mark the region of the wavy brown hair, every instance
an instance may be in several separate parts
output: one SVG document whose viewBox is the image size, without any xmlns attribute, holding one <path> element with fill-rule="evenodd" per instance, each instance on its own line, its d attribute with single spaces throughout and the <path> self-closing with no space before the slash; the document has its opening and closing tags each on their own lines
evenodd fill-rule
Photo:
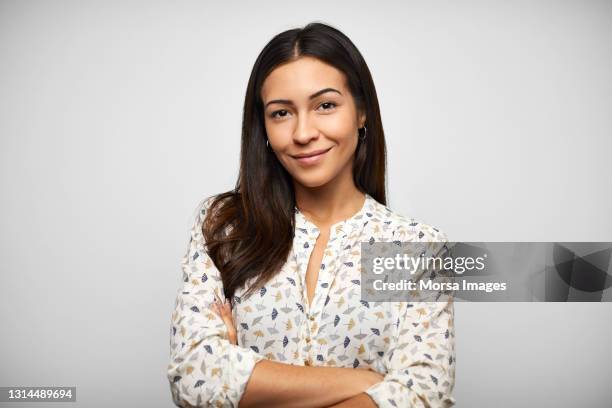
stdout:
<svg viewBox="0 0 612 408">
<path fill-rule="evenodd" d="M 267 136 L 264 123 L 264 113 L 261 91 L 264 80 L 278 66 L 305 56 L 317 58 L 343 72 L 358 111 L 366 114 L 367 137 L 357 145 L 353 169 L 354 183 L 359 190 L 370 195 L 379 202 L 386 205 L 385 183 L 386 161 L 385 141 L 376 90 L 369 70 L 363 57 L 351 40 L 337 29 L 323 23 L 313 22 L 304 27 L 285 31 L 275 36 L 263 49 L 257 58 L 251 72 L 245 98 L 243 116 L 239 175 L 234 189 L 217 195 L 212 201 L 202 228 L 208 254 L 220 272 L 226 298 L 232 299 L 236 290 L 248 283 L 247 296 L 262 286 L 283 267 L 291 250 L 295 228 L 294 209 L 296 204 L 292 178 L 266 144 Z"/>
</svg>

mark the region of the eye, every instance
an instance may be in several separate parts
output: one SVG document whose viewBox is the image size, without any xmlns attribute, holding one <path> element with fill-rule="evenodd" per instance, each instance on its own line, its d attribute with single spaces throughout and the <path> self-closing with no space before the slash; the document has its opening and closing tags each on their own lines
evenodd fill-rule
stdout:
<svg viewBox="0 0 612 408">
<path fill-rule="evenodd" d="M 335 103 L 331 102 L 325 102 L 321 104 L 320 107 L 324 107 L 323 111 L 324 110 L 327 111 L 331 110 L 337 106 Z M 325 106 L 328 106 L 328 108 L 325 108 Z M 330 106 L 332 107 L 329 107 Z"/>
<path fill-rule="evenodd" d="M 279 110 L 271 113 L 270 116 L 271 118 L 284 117 L 287 115 L 288 111 L 284 110 Z M 278 116 L 277 115 L 281 113 L 283 113 L 282 115 Z"/>
</svg>

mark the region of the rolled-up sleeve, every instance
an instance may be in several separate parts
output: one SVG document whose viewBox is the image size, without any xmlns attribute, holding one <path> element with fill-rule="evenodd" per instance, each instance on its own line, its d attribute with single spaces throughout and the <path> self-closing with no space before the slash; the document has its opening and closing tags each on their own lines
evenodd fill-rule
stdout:
<svg viewBox="0 0 612 408">
<path fill-rule="evenodd" d="M 171 320 L 170 345 L 170 361 L 167 371 L 173 402 L 179 407 L 237 407 L 242 396 L 255 365 L 264 357 L 250 349 L 231 344 L 228 339 L 228 332 L 222 319 L 215 314 L 209 307 L 215 298 L 215 292 L 222 296 L 222 283 L 219 272 L 206 251 L 201 230 L 202 223 L 211 200 L 209 198 L 199 203 L 197 216 L 191 231 L 190 243 L 182 261 L 183 283 L 177 294 Z"/>
<path fill-rule="evenodd" d="M 397 334 L 385 361 L 387 372 L 383 381 L 369 388 L 366 392 L 379 407 L 436 407 L 452 407 L 456 402 L 452 395 L 455 379 L 455 343 L 453 290 L 440 295 L 438 301 L 418 302 L 402 302 Z M 425 271 L 423 279 L 435 278 L 437 271 L 432 270 Z M 435 252 L 442 257 L 446 250 L 445 239 L 439 246 L 443 249 Z"/>
</svg>

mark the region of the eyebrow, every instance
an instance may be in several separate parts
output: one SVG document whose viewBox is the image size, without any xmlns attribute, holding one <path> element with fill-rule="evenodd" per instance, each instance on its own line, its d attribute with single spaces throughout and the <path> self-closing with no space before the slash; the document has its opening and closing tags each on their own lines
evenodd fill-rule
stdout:
<svg viewBox="0 0 612 408">
<path fill-rule="evenodd" d="M 320 90 L 309 96 L 309 100 L 311 100 L 325 93 L 330 92 L 335 92 L 341 95 L 342 95 L 341 92 L 333 88 L 325 88 Z M 272 100 L 266 103 L 264 107 L 265 108 L 269 105 L 275 103 L 293 105 L 295 104 L 290 100 L 284 99 L 275 99 L 277 100 Z"/>
</svg>

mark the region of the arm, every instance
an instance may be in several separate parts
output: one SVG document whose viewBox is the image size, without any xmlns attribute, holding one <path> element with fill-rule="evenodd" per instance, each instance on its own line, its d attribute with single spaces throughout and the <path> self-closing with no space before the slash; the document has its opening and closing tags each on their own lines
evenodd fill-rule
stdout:
<svg viewBox="0 0 612 408">
<path fill-rule="evenodd" d="M 369 388 L 366 392 L 375 402 L 378 407 L 407 407 L 432 408 L 449 407 L 455 404 L 455 400 L 451 395 L 455 382 L 454 317 L 453 297 L 444 293 L 437 302 L 402 302 L 402 312 L 399 319 L 397 335 L 385 362 L 387 372 L 384 381 Z M 427 280 L 436 274 L 434 270 L 424 272 Z M 437 256 L 446 256 L 441 252 L 446 250 L 444 246 Z"/>
<path fill-rule="evenodd" d="M 174 403 L 180 407 L 234 406 L 247 407 L 257 406 L 274 407 L 325 407 L 344 400 L 364 391 L 383 379 L 380 374 L 363 370 L 327 367 L 305 367 L 269 361 L 251 349 L 238 346 L 229 340 L 229 333 L 222 318 L 208 309 L 215 299 L 215 292 L 222 293 L 222 284 L 219 272 L 205 250 L 201 230 L 201 226 L 206 213 L 207 203 L 203 203 L 193 226 L 188 250 L 183 259 L 183 286 L 177 296 L 174 312 L 172 316 L 171 357 L 167 373 Z"/>
<path fill-rule="evenodd" d="M 260 361 L 255 367 L 252 377 L 240 402 L 240 407 L 259 406 L 264 403 L 266 407 L 272 406 L 293 407 L 310 407 L 314 406 L 327 407 L 331 404 L 335 404 L 339 399 L 344 401 L 332 407 L 366 407 L 377 408 L 370 397 L 362 391 L 374 384 L 383 380 L 383 375 L 371 371 L 340 368 L 289 366 L 285 364 L 266 361 Z M 222 301 L 218 297 L 211 309 L 222 318 L 229 333 L 229 341 L 233 344 L 237 344 L 236 330 L 230 302 Z M 284 381 L 279 384 L 278 379 L 283 377 Z"/>
<path fill-rule="evenodd" d="M 245 388 L 253 368 L 263 357 L 250 349 L 240 347 L 227 341 L 228 333 L 222 320 L 209 310 L 209 306 L 214 300 L 214 293 L 222 290 L 222 284 L 219 273 L 205 250 L 201 228 L 208 206 L 206 200 L 200 207 L 191 231 L 191 238 L 186 252 L 182 260 L 183 284 L 177 295 L 172 320 L 170 343 L 170 362 L 167 371 L 173 402 L 180 407 L 236 406 Z"/>
<path fill-rule="evenodd" d="M 305 408 L 328 407 L 359 394 L 383 379 L 382 375 L 373 371 L 362 369 L 327 367 L 311 367 L 297 366 L 265 360 L 261 360 L 256 366 L 240 404 L 240 408 L 261 407 Z"/>
<path fill-rule="evenodd" d="M 344 401 L 340 403 L 329 407 L 330 408 L 376 408 L 377 406 L 376 404 L 367 393 L 361 393 L 356 396 Z"/>
</svg>

